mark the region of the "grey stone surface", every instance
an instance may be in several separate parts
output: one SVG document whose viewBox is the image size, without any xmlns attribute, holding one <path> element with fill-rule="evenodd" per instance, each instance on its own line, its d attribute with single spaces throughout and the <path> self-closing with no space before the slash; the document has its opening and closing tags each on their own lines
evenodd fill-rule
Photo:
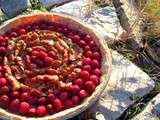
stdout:
<svg viewBox="0 0 160 120">
<path fill-rule="evenodd" d="M 29 0 L 0 0 L 0 6 L 3 11 L 7 16 L 12 17 L 13 17 L 19 14 L 23 11 L 25 10 L 31 5 Z"/>
<path fill-rule="evenodd" d="M 122 33 L 123 31 L 121 27 L 118 19 L 116 15 L 115 10 L 113 7 L 107 6 L 108 7 L 98 9 L 94 11 L 94 6 L 92 2 L 88 0 L 87 2 L 84 0 L 77 0 L 79 1 L 74 1 L 66 4 L 62 6 L 55 8 L 52 9 L 51 12 L 57 12 L 67 14 L 73 16 L 91 24 L 100 35 L 104 38 L 105 38 L 108 43 L 109 44 L 111 44 L 115 41 L 113 40 L 117 40 Z"/>
<path fill-rule="evenodd" d="M 49 8 L 55 5 L 59 5 L 67 2 L 74 1 L 72 0 L 40 0 L 41 3 L 47 8 Z"/>
<path fill-rule="evenodd" d="M 129 106 L 135 102 L 134 99 L 131 98 L 136 97 L 141 97 L 148 93 L 152 90 L 155 85 L 154 81 L 145 73 L 139 68 L 131 62 L 127 60 L 121 55 L 115 51 L 113 50 L 111 50 L 112 60 L 112 70 L 108 85 L 97 103 L 90 108 L 89 108 L 88 112 L 96 115 L 96 119 L 101 120 L 114 120 L 118 118 Z"/>
<path fill-rule="evenodd" d="M 134 117 L 132 120 L 160 120 L 160 93 L 152 99 L 141 113 Z"/>
</svg>

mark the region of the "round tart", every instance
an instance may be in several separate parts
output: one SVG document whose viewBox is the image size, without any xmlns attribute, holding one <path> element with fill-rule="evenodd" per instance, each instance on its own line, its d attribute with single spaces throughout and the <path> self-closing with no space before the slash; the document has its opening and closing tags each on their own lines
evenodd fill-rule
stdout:
<svg viewBox="0 0 160 120">
<path fill-rule="evenodd" d="M 3 24 L 0 28 L 0 100 L 0 115 L 14 120 L 31 119 L 51 120 L 54 119 L 67 119 L 83 111 L 87 108 L 94 102 L 95 102 L 105 88 L 107 84 L 110 73 L 110 64 L 111 62 L 109 50 L 104 40 L 89 26 L 74 18 L 64 15 L 55 13 L 53 14 L 44 14 L 39 14 L 22 16 L 15 18 Z"/>
</svg>

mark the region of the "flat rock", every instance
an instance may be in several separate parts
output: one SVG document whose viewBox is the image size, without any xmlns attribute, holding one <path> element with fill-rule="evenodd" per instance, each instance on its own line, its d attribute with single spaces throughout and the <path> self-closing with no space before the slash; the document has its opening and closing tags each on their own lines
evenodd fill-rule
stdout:
<svg viewBox="0 0 160 120">
<path fill-rule="evenodd" d="M 132 120 L 159 120 L 160 118 L 160 93 L 152 99 L 141 113 L 134 117 Z"/>
<path fill-rule="evenodd" d="M 93 3 L 92 3 L 89 1 L 81 0 L 77 0 L 79 1 L 74 1 L 63 5 L 59 7 L 51 9 L 51 12 L 57 12 L 73 16 L 91 24 L 91 25 L 96 28 L 94 29 L 109 43 L 107 44 L 111 44 L 115 41 L 113 40 L 117 40 L 122 33 L 123 31 L 120 25 L 119 20 L 116 15 L 114 7 L 111 7 L 109 6 L 95 10 L 94 11 Z"/>
<path fill-rule="evenodd" d="M 4 13 L 5 14 L 9 17 L 13 17 L 19 14 L 23 11 L 27 9 L 31 5 L 29 0 L 0 0 L 0 6 Z"/>
<path fill-rule="evenodd" d="M 90 108 L 89 108 L 88 112 L 95 115 L 96 119 L 101 120 L 114 120 L 118 118 L 129 106 L 135 102 L 133 98 L 136 97 L 141 97 L 148 93 L 154 88 L 155 84 L 153 80 L 151 80 L 151 78 L 139 68 L 131 62 L 127 60 L 121 55 L 115 51 L 111 50 L 112 60 L 112 70 L 108 85 L 98 101 Z"/>
<path fill-rule="evenodd" d="M 46 8 L 50 8 L 56 5 L 60 5 L 74 0 L 40 0 L 40 1 Z"/>
</svg>

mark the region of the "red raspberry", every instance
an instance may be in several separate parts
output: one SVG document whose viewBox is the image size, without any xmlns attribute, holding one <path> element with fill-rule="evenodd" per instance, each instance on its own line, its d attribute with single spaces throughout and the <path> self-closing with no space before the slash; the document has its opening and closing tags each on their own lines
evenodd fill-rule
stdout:
<svg viewBox="0 0 160 120">
<path fill-rule="evenodd" d="M 90 79 L 95 85 L 98 85 L 99 83 L 99 79 L 96 75 L 92 75 L 91 74 Z"/>
<path fill-rule="evenodd" d="M 100 65 L 98 61 L 99 60 L 93 59 L 91 62 L 91 64 L 93 68 L 97 68 L 101 66 Z"/>
<path fill-rule="evenodd" d="M 30 107 L 29 103 L 25 102 L 21 102 L 23 103 L 20 103 L 19 110 L 20 113 L 26 115 L 28 112 Z"/>
<path fill-rule="evenodd" d="M 57 57 L 56 53 L 53 51 L 49 51 L 48 56 L 54 59 Z"/>
<path fill-rule="evenodd" d="M 29 24 L 27 27 L 26 25 L 26 30 L 29 31 L 33 30 L 32 29 L 32 28 Z"/>
<path fill-rule="evenodd" d="M 41 105 L 45 105 L 46 103 L 46 98 L 44 97 L 42 97 L 38 99 L 38 103 Z"/>
<path fill-rule="evenodd" d="M 4 54 L 6 52 L 6 48 L 4 47 L 0 47 L 0 54 Z"/>
<path fill-rule="evenodd" d="M 81 47 L 85 47 L 86 46 L 86 42 L 84 40 L 80 40 L 79 44 Z"/>
<path fill-rule="evenodd" d="M 86 50 L 84 51 L 90 51 L 91 50 L 89 45 L 88 45 L 87 46 L 86 45 L 84 49 Z"/>
<path fill-rule="evenodd" d="M 38 98 L 37 97 L 30 96 L 29 95 L 28 100 L 27 102 L 30 104 L 37 104 L 38 100 Z"/>
<path fill-rule="evenodd" d="M 82 71 L 81 70 L 80 75 L 81 78 L 86 80 L 89 79 L 90 75 L 88 71 Z"/>
<path fill-rule="evenodd" d="M 13 37 L 17 37 L 17 33 L 15 32 L 11 32 L 10 35 L 11 39 Z"/>
<path fill-rule="evenodd" d="M 84 58 L 83 61 L 83 65 L 90 65 L 91 63 L 91 59 L 89 58 Z"/>
<path fill-rule="evenodd" d="M 0 86 L 5 85 L 7 82 L 5 78 L 0 78 Z"/>
<path fill-rule="evenodd" d="M 67 110 L 68 109 L 74 106 L 72 101 L 70 100 L 68 100 L 64 102 L 64 106 Z"/>
<path fill-rule="evenodd" d="M 37 57 L 32 55 L 30 58 L 31 61 L 34 62 L 36 61 Z"/>
<path fill-rule="evenodd" d="M 86 65 L 82 67 L 84 68 L 81 70 L 91 72 L 92 71 L 92 67 L 90 65 Z"/>
<path fill-rule="evenodd" d="M 36 112 L 39 117 L 42 117 L 46 115 L 47 114 L 47 110 L 45 106 L 41 105 L 43 106 L 38 106 Z"/>
<path fill-rule="evenodd" d="M 100 77 L 101 73 L 100 69 L 97 68 L 93 70 L 92 74 L 97 75 L 99 77 Z"/>
<path fill-rule="evenodd" d="M 29 96 L 27 92 L 23 92 L 25 93 L 22 93 L 20 97 L 20 101 L 27 101 Z"/>
<path fill-rule="evenodd" d="M 7 94 L 9 92 L 9 88 L 7 86 L 3 86 L 2 88 L 1 86 L 0 93 L 3 94 Z"/>
<path fill-rule="evenodd" d="M 42 60 L 38 59 L 36 59 L 35 62 L 36 63 L 38 67 L 42 67 L 44 65 Z"/>
<path fill-rule="evenodd" d="M 78 96 L 72 96 L 72 102 L 75 104 L 79 104 L 80 101 Z"/>
<path fill-rule="evenodd" d="M 39 57 L 39 51 L 35 50 L 34 49 L 31 53 L 31 56 L 34 56 Z"/>
<path fill-rule="evenodd" d="M 84 39 L 86 42 L 90 42 L 92 39 L 90 35 L 86 35 Z"/>
<path fill-rule="evenodd" d="M 47 101 L 51 103 L 54 99 L 55 98 L 54 94 L 50 93 L 47 95 Z"/>
<path fill-rule="evenodd" d="M 88 58 L 92 57 L 92 51 L 86 51 L 85 53 L 85 57 L 89 57 Z"/>
<path fill-rule="evenodd" d="M 64 101 L 68 99 L 68 93 L 66 92 L 62 92 L 60 96 L 61 101 Z"/>
<path fill-rule="evenodd" d="M 94 91 L 96 87 L 92 81 L 86 81 L 84 85 L 86 91 L 87 90 L 89 92 L 93 92 Z"/>
<path fill-rule="evenodd" d="M 20 102 L 19 99 L 15 99 L 10 103 L 9 108 L 9 110 L 13 112 L 17 112 L 18 111 Z"/>
<path fill-rule="evenodd" d="M 71 85 L 69 88 L 69 92 L 73 94 L 75 94 L 79 92 L 80 90 L 79 86 L 77 85 Z"/>
<path fill-rule="evenodd" d="M 62 103 L 59 99 L 55 99 L 53 102 L 53 104 L 58 112 L 59 111 L 61 110 L 63 106 L 62 107 Z"/>
<path fill-rule="evenodd" d="M 45 57 L 44 61 L 45 65 L 49 66 L 52 65 L 53 59 L 54 58 L 49 57 Z"/>
<path fill-rule="evenodd" d="M 94 52 L 92 56 L 92 58 L 99 60 L 100 60 L 101 57 L 99 53 L 98 52 Z"/>
<path fill-rule="evenodd" d="M 36 115 L 36 108 L 30 108 L 28 112 L 29 116 L 31 116 L 32 117 Z"/>
<path fill-rule="evenodd" d="M 83 80 L 79 78 L 75 80 L 75 84 L 79 86 L 81 88 L 83 85 Z"/>
<path fill-rule="evenodd" d="M 79 35 L 74 35 L 72 38 L 73 42 L 78 43 L 79 43 L 80 39 Z"/>
<path fill-rule="evenodd" d="M 31 89 L 27 86 L 21 86 L 21 91 L 23 92 L 27 92 Z"/>
<path fill-rule="evenodd" d="M 20 93 L 17 91 L 13 91 L 13 93 L 12 91 L 10 95 L 12 99 L 15 99 L 20 97 Z"/>
<path fill-rule="evenodd" d="M 50 114 L 53 114 L 54 112 L 53 105 L 52 104 L 49 104 L 45 107 L 47 108 L 47 112 Z"/>
<path fill-rule="evenodd" d="M 45 59 L 46 56 L 47 58 L 47 53 L 43 52 L 45 51 L 40 51 L 39 53 L 39 57 Z"/>
<path fill-rule="evenodd" d="M 0 35 L 0 43 L 4 42 L 4 37 Z"/>
<path fill-rule="evenodd" d="M 22 28 L 19 30 L 19 34 L 25 34 L 26 32 L 26 30 Z"/>
<path fill-rule="evenodd" d="M 3 43 L 4 42 L 8 42 L 9 38 L 10 37 L 5 36 L 4 39 Z"/>
<path fill-rule="evenodd" d="M 7 108 L 10 102 L 10 98 L 6 95 L 2 95 L 1 97 L 0 95 L 0 106 L 4 108 Z"/>
<path fill-rule="evenodd" d="M 85 90 L 80 90 L 79 95 L 81 99 L 86 99 L 84 98 L 88 97 L 88 92 Z"/>
<path fill-rule="evenodd" d="M 96 46 L 96 42 L 94 41 L 90 41 L 89 44 L 90 47 L 92 48 Z"/>
<path fill-rule="evenodd" d="M 33 88 L 31 91 L 31 95 L 37 97 L 38 97 L 42 94 L 41 93 L 38 89 Z"/>
</svg>

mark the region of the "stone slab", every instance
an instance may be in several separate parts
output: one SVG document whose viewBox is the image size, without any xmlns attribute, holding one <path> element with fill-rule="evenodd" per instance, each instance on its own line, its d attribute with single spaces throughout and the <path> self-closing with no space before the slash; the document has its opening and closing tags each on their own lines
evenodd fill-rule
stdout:
<svg viewBox="0 0 160 120">
<path fill-rule="evenodd" d="M 56 5 L 60 5 L 74 0 L 40 0 L 40 1 L 46 8 L 50 8 Z"/>
<path fill-rule="evenodd" d="M 119 36 L 123 33 L 123 30 L 121 26 L 120 25 L 119 20 L 117 17 L 114 7 L 111 7 L 109 6 L 95 10 L 94 5 L 92 5 L 91 1 L 79 0 L 78 1 L 74 1 L 61 6 L 56 8 L 51 9 L 51 12 L 57 12 L 65 14 L 72 16 L 73 16 L 82 20 L 92 25 L 99 34 L 105 39 L 110 46 L 114 41 L 114 40 L 118 40 Z"/>
<path fill-rule="evenodd" d="M 152 99 L 141 113 L 134 117 L 132 120 L 159 120 L 160 118 L 160 93 Z"/>
<path fill-rule="evenodd" d="M 141 97 L 145 95 L 151 91 L 154 88 L 155 84 L 153 80 L 145 73 L 139 68 L 131 62 L 127 60 L 121 55 L 115 51 L 113 50 L 111 50 L 112 62 L 112 70 L 108 85 L 98 101 L 90 108 L 89 108 L 88 112 L 95 115 L 95 118 L 99 120 L 114 120 L 118 118 L 129 106 L 135 102 L 134 99 L 131 98 L 136 97 Z"/>
<path fill-rule="evenodd" d="M 9 17 L 13 17 L 19 14 L 23 11 L 25 10 L 31 5 L 29 0 L 0 0 L 0 6 L 4 13 L 5 14 Z"/>
</svg>

